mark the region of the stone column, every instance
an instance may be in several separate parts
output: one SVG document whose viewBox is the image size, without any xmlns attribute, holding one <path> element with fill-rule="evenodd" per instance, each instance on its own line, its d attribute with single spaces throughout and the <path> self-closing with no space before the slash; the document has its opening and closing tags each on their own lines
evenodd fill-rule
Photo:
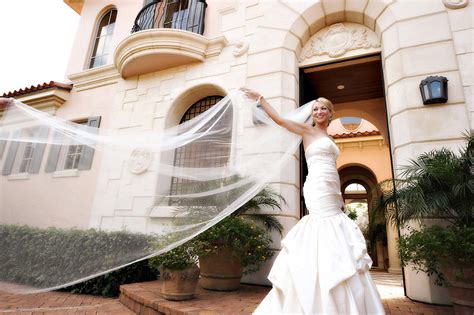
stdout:
<svg viewBox="0 0 474 315">
<path fill-rule="evenodd" d="M 388 271 L 389 273 L 400 274 L 402 272 L 400 260 L 398 254 L 397 242 L 398 240 L 398 234 L 397 229 L 395 225 L 389 222 L 386 223 L 387 237 L 387 242 L 389 261 L 389 266 Z"/>
</svg>

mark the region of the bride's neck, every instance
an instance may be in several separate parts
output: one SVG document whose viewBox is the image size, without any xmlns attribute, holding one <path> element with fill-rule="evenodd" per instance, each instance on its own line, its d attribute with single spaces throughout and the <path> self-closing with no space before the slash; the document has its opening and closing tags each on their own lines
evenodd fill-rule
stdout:
<svg viewBox="0 0 474 315">
<path fill-rule="evenodd" d="M 327 126 L 321 124 L 315 123 L 317 124 L 313 127 L 324 133 L 327 135 L 328 134 L 327 131 Z"/>
</svg>

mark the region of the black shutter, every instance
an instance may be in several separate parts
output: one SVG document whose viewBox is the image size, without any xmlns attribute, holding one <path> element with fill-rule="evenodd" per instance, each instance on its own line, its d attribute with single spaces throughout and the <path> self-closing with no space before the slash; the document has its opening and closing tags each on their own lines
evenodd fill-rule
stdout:
<svg viewBox="0 0 474 315">
<path fill-rule="evenodd" d="M 2 175 L 10 175 L 12 171 L 13 166 L 17 152 L 19 144 L 19 142 L 17 141 L 11 141 L 9 147 L 8 151 L 3 167 L 2 171 Z M 12 139 L 17 138 L 21 136 L 21 130 L 15 130 L 17 131 L 13 132 Z"/>
<path fill-rule="evenodd" d="M 48 173 L 56 171 L 59 158 L 60 151 L 62 146 L 59 144 L 51 144 L 50 147 L 47 163 L 45 168 L 45 172 L 49 172 Z M 55 132 L 53 138 L 53 140 L 59 140 L 63 137 L 61 133 L 57 132 Z"/>
<path fill-rule="evenodd" d="M 0 160 L 2 159 L 4 151 L 6 146 L 7 140 L 2 140 L 0 139 Z M 0 132 L 0 138 L 4 139 L 6 139 L 8 135 L 8 132 Z"/>
<path fill-rule="evenodd" d="M 33 174 L 38 173 L 40 168 L 46 144 L 47 143 L 36 142 L 35 147 L 31 163 L 30 163 L 28 172 Z M 41 126 L 39 129 L 38 133 L 38 137 L 40 141 L 44 140 L 45 141 L 47 140 L 49 131 L 49 128 L 45 126 Z"/>
<path fill-rule="evenodd" d="M 81 156 L 79 162 L 78 169 L 82 170 L 86 170 L 91 168 L 92 163 L 94 154 L 94 148 L 91 147 L 84 144 Z M 92 117 L 88 119 L 88 123 L 87 124 L 88 126 L 98 128 L 93 131 L 98 134 L 98 129 L 100 125 L 101 116 L 96 116 L 98 117 Z"/>
</svg>

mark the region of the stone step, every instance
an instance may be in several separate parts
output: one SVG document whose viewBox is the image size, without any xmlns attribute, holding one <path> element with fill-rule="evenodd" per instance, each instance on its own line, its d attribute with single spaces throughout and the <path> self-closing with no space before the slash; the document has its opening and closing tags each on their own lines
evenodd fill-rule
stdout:
<svg viewBox="0 0 474 315">
<path fill-rule="evenodd" d="M 251 314 L 256 307 L 269 291 L 269 287 L 240 284 L 242 285 L 238 291 L 228 292 L 221 292 L 205 290 L 198 285 L 194 299 L 186 301 L 168 301 L 160 296 L 161 280 L 148 282 L 129 284 L 120 286 L 121 295 L 119 300 L 122 304 L 137 314 L 144 315 L 153 315 L 170 314 L 174 315 L 209 314 Z"/>
</svg>

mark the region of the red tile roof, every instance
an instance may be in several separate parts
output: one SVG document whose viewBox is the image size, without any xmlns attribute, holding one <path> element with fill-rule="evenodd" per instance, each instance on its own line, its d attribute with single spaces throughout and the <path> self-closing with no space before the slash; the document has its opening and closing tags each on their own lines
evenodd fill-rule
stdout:
<svg viewBox="0 0 474 315">
<path fill-rule="evenodd" d="M 68 91 L 72 89 L 72 84 L 66 84 L 54 81 L 50 81 L 49 83 L 47 82 L 34 86 L 26 87 L 26 88 L 3 93 L 2 97 L 15 97 L 30 93 L 39 91 L 51 88 L 58 88 L 68 90 Z"/>
<path fill-rule="evenodd" d="M 331 135 L 334 139 L 351 138 L 367 136 L 371 136 L 380 135 L 382 134 L 377 130 L 373 130 L 371 131 L 359 132 L 355 132 L 339 134 Z"/>
</svg>

